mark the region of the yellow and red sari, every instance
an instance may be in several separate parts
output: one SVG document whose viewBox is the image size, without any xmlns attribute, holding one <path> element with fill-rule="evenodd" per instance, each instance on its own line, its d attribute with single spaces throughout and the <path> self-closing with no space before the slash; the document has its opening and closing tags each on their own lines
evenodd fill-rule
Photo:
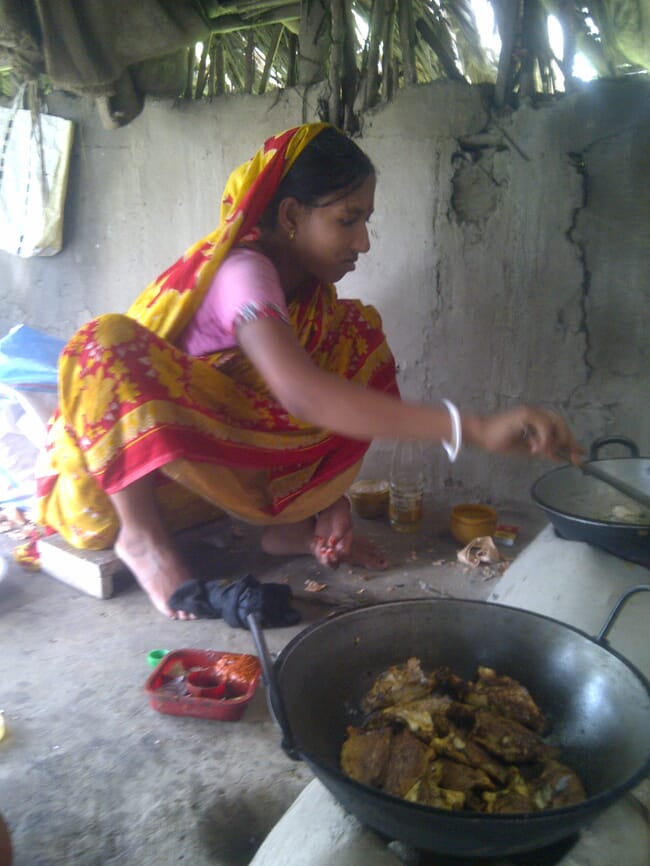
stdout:
<svg viewBox="0 0 650 866">
<path fill-rule="evenodd" d="M 59 367 L 60 403 L 38 473 L 40 523 L 58 530 L 69 543 L 82 548 L 100 549 L 112 545 L 119 525 L 109 496 L 153 471 L 159 475 L 158 497 L 171 531 L 206 521 L 224 510 L 250 522 L 263 524 L 296 522 L 333 503 L 349 486 L 369 445 L 303 423 L 286 412 L 239 349 L 226 350 L 198 358 L 186 354 L 173 344 L 197 309 L 215 273 L 230 248 L 251 233 L 294 159 L 324 124 L 307 124 L 269 139 L 255 156 L 232 174 L 223 195 L 220 225 L 146 288 L 127 313 L 103 315 L 83 326 L 64 348 Z M 394 363 L 375 310 L 356 301 L 338 299 L 333 285 L 317 285 L 311 295 L 289 304 L 290 323 L 314 363 L 353 382 L 397 394 Z"/>
</svg>

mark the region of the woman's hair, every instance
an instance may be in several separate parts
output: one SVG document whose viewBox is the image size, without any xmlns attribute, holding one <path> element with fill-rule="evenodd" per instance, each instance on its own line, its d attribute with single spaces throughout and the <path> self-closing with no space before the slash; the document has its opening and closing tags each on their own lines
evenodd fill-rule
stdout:
<svg viewBox="0 0 650 866">
<path fill-rule="evenodd" d="M 318 206 L 318 199 L 340 191 L 344 196 L 362 185 L 369 176 L 376 173 L 372 162 L 356 143 L 343 132 L 333 127 L 326 127 L 314 137 L 298 156 L 279 186 L 274 196 L 266 209 L 261 221 L 262 225 L 272 228 L 276 223 L 279 204 L 285 198 L 292 197 L 305 206 Z"/>
</svg>

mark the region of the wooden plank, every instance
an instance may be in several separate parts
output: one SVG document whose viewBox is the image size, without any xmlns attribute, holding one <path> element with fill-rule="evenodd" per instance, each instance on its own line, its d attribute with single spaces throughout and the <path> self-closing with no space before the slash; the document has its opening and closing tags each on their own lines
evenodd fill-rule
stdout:
<svg viewBox="0 0 650 866">
<path fill-rule="evenodd" d="M 110 598 L 114 592 L 114 577 L 118 574 L 129 575 L 130 572 L 114 552 L 112 548 L 98 551 L 78 549 L 68 544 L 60 535 L 56 534 L 38 539 L 37 546 L 40 559 L 41 570 L 53 577 L 87 594 L 100 599 Z M 176 537 L 180 545 L 199 539 L 218 549 L 225 549 L 229 546 L 231 538 L 230 523 L 227 518 L 201 525 L 179 533 Z"/>
<path fill-rule="evenodd" d="M 110 598 L 113 594 L 114 588 L 113 577 L 118 571 L 125 572 L 125 566 L 111 549 L 99 551 L 80 550 L 70 546 L 59 534 L 39 539 L 37 544 L 41 568 L 44 572 L 64 582 L 89 595 L 102 599 Z"/>
</svg>

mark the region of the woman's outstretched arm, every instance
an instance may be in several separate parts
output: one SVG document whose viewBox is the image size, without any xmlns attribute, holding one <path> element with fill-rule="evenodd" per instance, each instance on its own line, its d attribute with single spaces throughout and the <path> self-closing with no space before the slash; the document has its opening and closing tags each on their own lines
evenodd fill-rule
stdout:
<svg viewBox="0 0 650 866">
<path fill-rule="evenodd" d="M 347 381 L 316 366 L 302 347 L 290 327 L 276 319 L 260 319 L 239 326 L 238 332 L 239 344 L 278 400 L 288 412 L 303 421 L 354 438 L 365 440 L 376 438 L 413 439 L 434 442 L 453 439 L 450 414 L 444 406 L 406 401 Z M 494 452 L 513 454 L 536 454 L 556 459 L 559 452 L 578 463 L 581 451 L 563 419 L 555 413 L 527 406 L 520 406 L 494 415 L 461 414 L 464 443 Z"/>
</svg>

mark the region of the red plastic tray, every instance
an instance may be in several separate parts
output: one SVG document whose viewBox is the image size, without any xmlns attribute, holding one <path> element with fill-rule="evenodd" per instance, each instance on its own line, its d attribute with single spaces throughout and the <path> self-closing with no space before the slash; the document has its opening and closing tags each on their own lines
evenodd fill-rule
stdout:
<svg viewBox="0 0 650 866">
<path fill-rule="evenodd" d="M 257 688 L 261 674 L 261 666 L 257 657 L 253 655 L 194 649 L 179 649 L 169 652 L 155 667 L 145 683 L 145 689 L 152 707 L 159 712 L 168 714 L 231 721 L 240 719 Z M 185 678 L 190 671 L 199 668 L 215 669 L 226 679 L 226 693 L 224 698 L 216 699 L 190 695 L 185 684 Z"/>
</svg>

